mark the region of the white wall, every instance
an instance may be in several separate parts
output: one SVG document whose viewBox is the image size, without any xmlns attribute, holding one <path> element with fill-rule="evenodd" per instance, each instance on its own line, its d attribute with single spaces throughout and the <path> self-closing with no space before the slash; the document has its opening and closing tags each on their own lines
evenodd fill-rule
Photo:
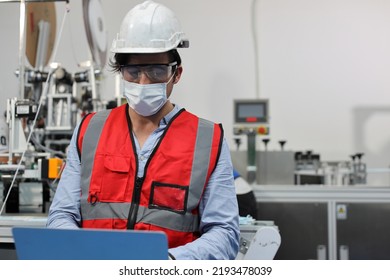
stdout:
<svg viewBox="0 0 390 280">
<path fill-rule="evenodd" d="M 370 168 L 388 167 L 390 163 L 390 78 L 390 2 L 381 0 L 257 0 L 255 12 L 259 55 L 259 76 L 255 77 L 255 67 L 253 43 L 251 31 L 251 0 L 160 0 L 177 14 L 190 41 L 190 48 L 181 50 L 184 69 L 181 83 L 174 89 L 173 101 L 201 116 L 223 124 L 231 148 L 235 149 L 232 136 L 233 112 L 233 98 L 256 98 L 255 79 L 259 79 L 260 97 L 270 99 L 271 131 L 269 149 L 279 149 L 278 140 L 287 140 L 286 150 L 312 150 L 320 154 L 323 160 L 349 160 L 349 155 L 359 152 L 365 153 L 364 158 Z M 6 98 L 17 95 L 18 81 L 13 73 L 18 67 L 19 6 L 15 3 L 0 3 L 0 36 L 2 40 L 0 56 L 0 93 L 4 101 L 0 103 L 0 109 L 4 111 Z M 88 59 L 88 47 L 85 35 L 80 1 L 70 1 L 70 10 L 56 59 L 71 72 L 79 71 L 78 63 Z M 117 32 L 121 21 L 128 9 L 141 1 L 119 0 L 102 0 L 109 45 Z M 113 75 L 107 72 L 103 88 L 104 92 L 103 98 L 111 99 L 114 91 Z M 390 184 L 388 175 L 374 175 L 369 177 L 370 184 Z M 57 4 L 57 18 L 59 27 L 64 11 L 64 3 Z M 259 149 L 264 148 L 259 140 Z"/>
</svg>

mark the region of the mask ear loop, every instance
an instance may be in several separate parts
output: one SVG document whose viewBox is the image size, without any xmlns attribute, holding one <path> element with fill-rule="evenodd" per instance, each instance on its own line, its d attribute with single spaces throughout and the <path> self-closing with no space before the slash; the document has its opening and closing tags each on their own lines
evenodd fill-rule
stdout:
<svg viewBox="0 0 390 280">
<path fill-rule="evenodd" d="M 176 73 L 177 67 L 176 67 L 172 75 L 166 83 L 167 86 L 172 80 L 173 78 L 174 77 L 176 76 Z"/>
<path fill-rule="evenodd" d="M 165 87 L 167 87 L 167 85 L 171 82 L 174 77 L 176 77 L 176 73 L 177 73 L 176 71 L 178 67 L 175 67 L 175 69 L 172 75 L 169 79 L 165 84 Z M 169 98 L 173 95 L 171 93 L 169 97 L 167 96 L 167 101 L 171 99 Z M 167 92 L 165 93 L 167 94 Z"/>
<path fill-rule="evenodd" d="M 167 84 L 171 81 L 173 77 L 176 77 L 178 67 L 180 66 L 176 65 L 174 66 L 175 68 L 175 70 L 174 70 L 172 75 L 170 79 L 168 80 Z"/>
</svg>

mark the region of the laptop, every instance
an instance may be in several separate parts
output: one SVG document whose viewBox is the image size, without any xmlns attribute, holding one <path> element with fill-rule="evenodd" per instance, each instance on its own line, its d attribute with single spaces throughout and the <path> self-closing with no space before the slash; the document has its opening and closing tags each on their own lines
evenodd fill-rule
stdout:
<svg viewBox="0 0 390 280">
<path fill-rule="evenodd" d="M 18 260 L 168 260 L 168 243 L 165 233 L 149 231 L 132 231 L 84 229 L 58 229 L 40 228 L 14 227 L 12 230 Z"/>
</svg>

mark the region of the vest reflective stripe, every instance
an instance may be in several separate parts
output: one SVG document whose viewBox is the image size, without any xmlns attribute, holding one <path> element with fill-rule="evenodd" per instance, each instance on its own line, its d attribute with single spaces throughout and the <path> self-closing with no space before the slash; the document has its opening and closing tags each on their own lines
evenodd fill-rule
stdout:
<svg viewBox="0 0 390 280">
<path fill-rule="evenodd" d="M 196 144 L 193 163 L 192 167 L 190 184 L 189 189 L 190 193 L 188 203 L 188 209 L 194 209 L 198 204 L 206 181 L 207 175 L 207 168 L 201 168 L 205 166 L 205 162 L 208 166 L 211 152 L 211 145 L 214 133 L 214 124 L 208 121 L 203 119 L 199 119 L 198 131 L 197 135 Z"/>
<path fill-rule="evenodd" d="M 87 129 L 85 133 L 83 142 L 88 143 L 87 145 L 83 145 L 83 149 L 81 155 L 81 161 L 82 165 L 81 172 L 81 187 L 82 195 L 81 197 L 82 201 L 88 200 L 89 188 L 94 160 L 95 153 L 98 143 L 97 139 L 99 139 L 105 122 L 110 112 L 109 110 L 105 110 L 97 113 L 93 116 L 88 125 Z"/>
<path fill-rule="evenodd" d="M 186 232 L 195 232 L 199 230 L 199 224 L 198 215 L 193 215 L 190 213 L 185 213 L 184 215 L 180 215 L 176 213 L 168 211 L 162 211 L 158 209 L 149 209 L 145 207 L 139 207 L 138 213 L 137 222 L 147 223 L 166 228 L 179 231 Z M 138 220 L 139 216 L 142 219 Z"/>
<path fill-rule="evenodd" d="M 167 211 L 164 212 L 158 209 L 150 209 L 140 206 L 138 210 L 137 222 L 149 223 L 166 228 L 186 232 L 195 232 L 199 230 L 198 220 L 197 215 L 192 215 L 191 213 L 187 213 L 184 215 L 179 215 L 175 213 Z M 102 219 L 103 216 L 106 219 L 127 219 L 127 218 L 131 203 L 102 203 L 98 202 L 92 205 L 85 200 L 82 203 L 85 210 L 83 212 L 83 220 L 89 220 Z"/>
<path fill-rule="evenodd" d="M 105 203 L 97 202 L 94 204 L 88 203 L 86 199 L 81 202 L 83 210 L 83 220 L 88 220 L 101 219 L 102 217 L 110 219 L 127 219 L 127 218 L 131 203 Z"/>
<path fill-rule="evenodd" d="M 197 117 L 183 110 L 175 116 L 162 136 L 145 167 L 145 176 L 142 191 L 143 202 L 138 205 L 138 212 L 135 220 L 136 224 L 148 224 L 175 231 L 195 233 L 199 230 L 198 206 L 203 193 L 204 188 L 211 173 L 216 164 L 222 140 L 222 128 L 211 122 Z M 82 220 L 86 222 L 86 226 L 90 227 L 109 226 L 104 220 L 121 220 L 121 227 L 128 218 L 131 205 L 131 192 L 127 192 L 128 187 L 134 188 L 130 182 L 126 189 L 127 195 L 121 200 L 113 200 L 107 194 L 108 180 L 104 185 L 106 198 L 102 199 L 101 181 L 97 181 L 93 178 L 105 178 L 105 171 L 94 166 L 96 154 L 105 155 L 108 147 L 118 147 L 111 144 L 113 139 L 121 139 L 118 143 L 123 146 L 116 151 L 122 151 L 124 147 L 129 147 L 123 152 L 123 156 L 130 155 L 130 167 L 135 161 L 133 154 L 135 149 L 129 138 L 124 142 L 124 129 L 129 130 L 128 124 L 123 122 L 114 130 L 112 124 L 117 124 L 117 119 L 127 112 L 125 107 L 121 106 L 110 111 L 102 111 L 95 114 L 90 120 L 85 131 L 82 147 L 81 160 L 82 177 L 81 186 L 82 191 L 81 206 Z M 188 199 L 186 203 L 184 212 L 177 212 L 155 207 L 152 202 L 151 187 L 154 182 L 160 182 L 156 190 L 164 192 L 164 187 L 177 184 L 188 189 Z M 178 164 L 184 167 L 187 173 L 184 177 L 174 173 Z M 127 181 L 134 182 L 137 170 L 131 167 Z M 165 172 L 170 170 L 164 178 L 159 175 L 161 164 L 160 160 L 164 160 Z M 173 145 L 177 145 L 182 147 L 181 151 L 186 151 L 188 156 L 180 157 Z M 183 166 L 176 159 L 186 159 Z M 182 142 L 182 137 L 187 137 L 190 141 Z M 124 168 L 114 169 L 123 174 Z M 122 154 L 114 152 L 111 156 L 121 156 Z M 96 202 L 91 198 L 97 193 Z M 173 161 L 165 161 L 172 156 Z M 91 175 L 98 171 L 103 173 L 95 173 L 98 177 Z M 109 134 L 107 128 L 111 128 Z M 175 179 L 171 179 L 173 173 Z M 157 201 L 162 197 L 156 197 Z M 94 185 L 93 190 L 90 184 Z"/>
</svg>

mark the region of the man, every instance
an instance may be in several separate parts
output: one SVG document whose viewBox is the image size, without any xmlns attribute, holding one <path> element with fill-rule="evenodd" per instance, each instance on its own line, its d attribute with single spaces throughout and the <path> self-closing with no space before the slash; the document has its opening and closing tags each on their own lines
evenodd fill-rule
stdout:
<svg viewBox="0 0 390 280">
<path fill-rule="evenodd" d="M 131 9 L 123 21 L 118 35 L 113 43 L 111 51 L 115 54 L 110 64 L 114 71 L 119 71 L 123 80 L 123 93 L 128 103 L 117 108 L 87 115 L 76 129 L 69 148 L 66 166 L 52 203 L 48 218 L 48 228 L 97 228 L 151 230 L 164 231 L 168 238 L 170 259 L 234 259 L 237 253 L 239 236 L 238 211 L 229 149 L 223 135 L 222 126 L 197 117 L 169 101 L 174 85 L 180 81 L 183 70 L 177 47 L 188 47 L 188 41 L 184 40 L 179 23 L 173 12 L 164 6 L 149 0 Z"/>
</svg>

